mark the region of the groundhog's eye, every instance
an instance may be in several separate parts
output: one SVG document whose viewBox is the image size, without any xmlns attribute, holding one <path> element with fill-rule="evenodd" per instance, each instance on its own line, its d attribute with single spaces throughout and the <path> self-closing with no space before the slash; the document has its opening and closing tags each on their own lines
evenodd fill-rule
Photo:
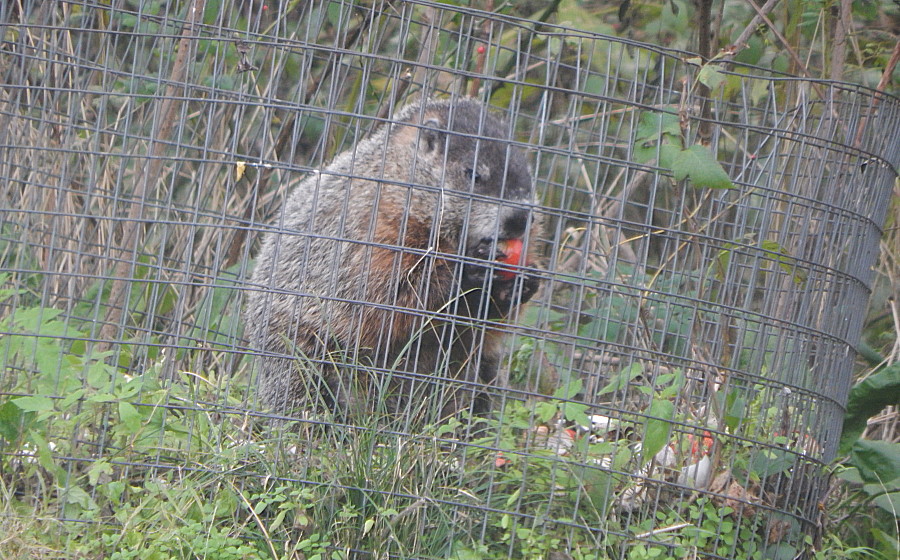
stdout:
<svg viewBox="0 0 900 560">
<path fill-rule="evenodd" d="M 467 168 L 465 171 L 466 176 L 472 181 L 476 182 L 476 183 L 480 181 L 481 179 L 481 175 L 477 172 L 471 168 Z"/>
</svg>

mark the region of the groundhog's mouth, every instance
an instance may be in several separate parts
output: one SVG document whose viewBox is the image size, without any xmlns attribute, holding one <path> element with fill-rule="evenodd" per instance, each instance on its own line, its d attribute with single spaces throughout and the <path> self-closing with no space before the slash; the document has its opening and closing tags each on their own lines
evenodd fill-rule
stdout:
<svg viewBox="0 0 900 560">
<path fill-rule="evenodd" d="M 518 272 L 517 268 L 528 263 L 523 263 L 523 249 L 524 247 L 523 240 L 519 238 L 512 238 L 494 241 L 490 239 L 483 239 L 478 245 L 473 252 L 475 257 L 485 260 L 490 259 L 493 248 L 493 261 L 509 266 L 497 267 L 496 274 L 503 279 L 512 279 Z"/>
</svg>

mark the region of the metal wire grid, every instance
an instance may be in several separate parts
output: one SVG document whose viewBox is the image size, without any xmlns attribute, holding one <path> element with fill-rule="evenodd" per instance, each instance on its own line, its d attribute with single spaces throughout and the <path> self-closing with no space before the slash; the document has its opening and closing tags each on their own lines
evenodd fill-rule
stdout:
<svg viewBox="0 0 900 560">
<path fill-rule="evenodd" d="M 591 494 L 585 482 L 564 499 L 550 485 L 543 497 L 547 509 L 534 507 L 535 491 L 511 500 L 487 482 L 478 501 L 367 488 L 407 504 L 427 498 L 474 541 L 490 545 L 496 516 L 511 515 L 520 526 L 536 526 L 552 510 L 572 549 L 589 542 L 599 558 L 626 556 L 635 543 L 664 544 L 665 534 L 633 529 L 704 494 L 734 507 L 736 523 L 754 520 L 760 549 L 768 558 L 813 530 L 825 481 L 817 468 L 833 457 L 882 222 L 900 154 L 897 130 L 898 99 L 842 84 L 793 79 L 750 68 L 749 75 L 723 72 L 727 84 L 708 99 L 682 84 L 698 75 L 681 53 L 455 6 L 422 2 L 358 5 L 348 2 L 311 3 L 283 13 L 283 6 L 231 5 L 190 25 L 189 4 L 127 3 L 117 5 L 20 3 L 0 8 L 6 23 L 2 59 L 0 256 L 5 274 L 4 327 L 5 347 L 0 396 L 65 395 L 72 385 L 62 377 L 68 355 L 105 349 L 104 361 L 126 372 L 176 381 L 183 371 L 215 377 L 215 389 L 191 399 L 148 397 L 134 402 L 160 411 L 162 425 L 208 410 L 237 424 L 248 409 L 261 418 L 249 378 L 254 349 L 242 338 L 241 304 L 255 246 L 260 233 L 272 230 L 291 187 L 379 126 L 409 97 L 475 92 L 516 125 L 518 143 L 529 150 L 546 229 L 536 241 L 545 247 L 543 292 L 509 330 L 508 354 L 517 356 L 518 383 L 494 391 L 500 425 L 514 421 L 514 401 L 532 403 L 577 380 L 583 389 L 556 399 L 586 406 L 598 424 L 592 436 L 637 440 L 657 413 L 650 407 L 675 372 L 683 372 L 684 384 L 670 397 L 677 414 L 667 419 L 677 461 L 651 468 L 619 455 L 546 458 L 567 436 L 563 426 L 532 413 L 517 445 L 459 443 L 464 459 L 484 450 L 507 453 L 523 465 L 522 489 L 534 484 L 526 466 L 564 485 L 572 465 L 617 476 L 603 481 L 609 501 L 603 524 L 579 512 Z M 693 117 L 688 143 L 704 128 L 735 188 L 714 191 L 677 184 L 654 159 L 638 163 L 646 115 L 676 115 L 680 109 Z M 151 469 L 219 472 L 228 462 L 185 463 L 192 445 L 127 456 L 107 423 L 77 432 L 60 417 L 44 426 L 47 439 L 70 443 L 55 455 L 70 483 L 93 461 L 110 457 L 127 477 Z M 715 440 L 715 475 L 754 468 L 763 475 L 757 486 L 720 487 L 684 477 L 697 441 Z M 240 473 L 249 479 L 274 472 L 286 479 L 315 483 L 316 445 L 301 445 L 296 455 Z M 29 338 L 22 316 L 33 308 L 44 324 L 58 318 L 61 326 Z M 22 468 L 22 449 L 3 439 L 4 466 Z M 223 439 L 216 453 L 248 462 L 252 453 Z M 741 557 L 735 543 L 706 552 L 710 558 Z M 421 545 L 395 557 L 430 557 L 424 535 Z M 446 480 L 466 485 L 465 475 L 443 473 Z M 499 462 L 487 480 L 503 480 Z"/>
</svg>

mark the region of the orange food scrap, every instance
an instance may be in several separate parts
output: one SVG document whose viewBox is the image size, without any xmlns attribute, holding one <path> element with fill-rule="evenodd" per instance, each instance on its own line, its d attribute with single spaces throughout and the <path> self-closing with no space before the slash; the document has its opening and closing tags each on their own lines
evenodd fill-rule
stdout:
<svg viewBox="0 0 900 560">
<path fill-rule="evenodd" d="M 516 266 L 521 264 L 523 245 L 522 240 L 518 239 L 509 239 L 498 243 L 498 261 L 509 265 Z M 511 268 L 504 268 L 498 271 L 500 278 L 509 279 L 517 273 Z"/>
</svg>

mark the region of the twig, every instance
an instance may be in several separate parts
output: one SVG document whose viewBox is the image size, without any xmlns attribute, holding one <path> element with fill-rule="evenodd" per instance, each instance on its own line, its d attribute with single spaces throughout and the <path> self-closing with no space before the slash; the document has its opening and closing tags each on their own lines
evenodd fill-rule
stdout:
<svg viewBox="0 0 900 560">
<path fill-rule="evenodd" d="M 205 7 L 205 0 L 194 0 L 188 14 L 178 46 L 178 51 L 169 78 L 169 84 L 161 101 L 156 132 L 152 135 L 150 155 L 145 165 L 142 177 L 137 182 L 127 219 L 122 225 L 122 233 L 118 247 L 113 253 L 118 257 L 112 277 L 112 284 L 108 301 L 109 309 L 100 332 L 100 345 L 101 351 L 108 349 L 110 342 L 116 339 L 118 327 L 124 323 L 123 318 L 127 308 L 127 289 L 134 259 L 129 257 L 137 252 L 138 233 L 144 220 L 142 216 L 149 186 L 163 183 L 164 178 L 163 165 L 167 145 L 171 137 L 175 118 L 175 110 L 183 101 L 179 99 L 177 90 L 184 87 L 184 79 L 192 44 L 197 39 L 194 34 L 195 27 L 201 22 Z"/>
<path fill-rule="evenodd" d="M 696 4 L 698 16 L 698 51 L 703 60 L 707 61 L 713 56 L 714 34 L 711 21 L 712 7 L 712 0 L 698 0 Z M 697 130 L 699 141 L 708 146 L 712 133 L 711 104 L 709 100 L 710 88 L 698 80 L 697 85 L 697 93 L 700 103 L 700 118 Z"/>
<path fill-rule="evenodd" d="M 704 60 L 708 60 L 712 56 L 713 40 L 713 31 L 711 27 L 712 0 L 700 0 L 696 2 L 698 18 L 698 52 Z"/>
<path fill-rule="evenodd" d="M 833 42 L 830 75 L 830 80 L 840 81 L 843 75 L 846 58 L 846 49 L 851 19 L 852 0 L 841 0 L 839 10 L 839 16 L 835 26 Z"/>
<path fill-rule="evenodd" d="M 759 24 L 763 22 L 763 18 L 777 5 L 780 0 L 768 0 L 762 7 L 757 9 L 757 14 L 741 33 L 735 42 L 736 49 L 734 50 L 737 52 L 744 49 L 750 36 L 755 32 Z"/>
<path fill-rule="evenodd" d="M 879 94 L 883 92 L 892 79 L 893 73 L 900 59 L 900 41 L 895 43 L 891 57 L 886 65 L 879 83 L 876 87 L 876 90 Z M 882 97 L 881 95 L 875 95 L 873 102 L 867 114 L 860 120 L 854 142 L 853 147 L 859 148 L 862 138 L 863 132 L 867 126 L 869 118 L 877 108 Z"/>
<path fill-rule="evenodd" d="M 470 85 L 469 97 L 477 97 L 480 86 L 480 78 L 484 71 L 485 63 L 487 56 L 487 49 L 485 45 L 480 45 L 476 50 L 476 66 L 475 70 L 476 74 Z M 483 38 L 492 38 L 492 34 L 493 18 L 485 18 L 481 28 Z M 494 8 L 493 0 L 488 1 L 487 11 L 493 14 Z"/>
<path fill-rule="evenodd" d="M 552 14 L 556 13 L 562 0 L 552 0 L 534 22 L 532 28 L 523 33 L 518 43 L 518 52 L 523 53 L 530 52 L 529 45 L 535 33 L 539 32 L 543 24 L 547 22 Z M 509 58 L 505 66 L 494 74 L 497 76 L 506 76 L 510 74 L 518 62 L 519 57 L 515 56 Z M 490 87 L 491 93 L 504 85 L 504 82 L 495 79 Z M 518 77 L 518 69 L 516 74 Z"/>
<path fill-rule="evenodd" d="M 760 17 L 762 20 L 781 43 L 794 62 L 801 73 L 808 78 L 812 77 L 806 67 L 788 41 L 769 18 L 753 0 L 746 0 L 757 13 L 757 17 Z"/>
<path fill-rule="evenodd" d="M 894 70 L 900 60 L 900 41 L 895 43 L 895 45 L 891 57 L 884 70 L 880 81 L 876 88 L 877 91 L 882 92 L 886 89 L 887 85 L 891 82 Z"/>
</svg>

